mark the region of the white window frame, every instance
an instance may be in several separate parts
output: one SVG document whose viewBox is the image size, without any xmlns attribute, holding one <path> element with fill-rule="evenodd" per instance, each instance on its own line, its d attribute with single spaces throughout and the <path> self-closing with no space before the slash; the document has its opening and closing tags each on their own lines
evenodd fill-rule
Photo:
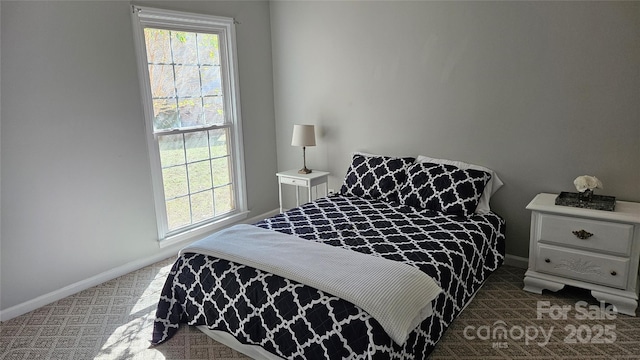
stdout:
<svg viewBox="0 0 640 360">
<path fill-rule="evenodd" d="M 163 247 L 179 242 L 190 240 L 247 218 L 248 213 L 247 206 L 245 173 L 240 105 L 240 99 L 235 30 L 235 20 L 231 18 L 182 12 L 138 6 L 132 6 L 132 17 L 135 43 L 145 120 L 145 130 L 151 166 L 151 178 L 155 203 L 159 244 Z M 225 114 L 231 124 L 231 135 L 229 139 L 231 151 L 231 159 L 233 163 L 232 180 L 236 206 L 235 210 L 204 223 L 189 226 L 169 233 L 158 140 L 154 134 L 153 119 L 154 115 L 144 35 L 144 27 L 181 31 L 214 33 L 219 35 L 223 83 L 228 84 L 228 91 L 224 91 L 225 99 Z"/>
</svg>

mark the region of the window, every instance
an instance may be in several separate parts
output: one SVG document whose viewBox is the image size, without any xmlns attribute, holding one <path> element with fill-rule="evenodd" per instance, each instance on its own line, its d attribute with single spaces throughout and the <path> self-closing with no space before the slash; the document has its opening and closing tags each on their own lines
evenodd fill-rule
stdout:
<svg viewBox="0 0 640 360">
<path fill-rule="evenodd" d="M 234 24 L 233 19 L 148 8 L 135 6 L 133 10 L 133 18 L 149 149 L 150 154 L 159 238 L 180 240 L 247 217 L 244 187 L 242 145 L 238 83 L 236 70 Z"/>
</svg>

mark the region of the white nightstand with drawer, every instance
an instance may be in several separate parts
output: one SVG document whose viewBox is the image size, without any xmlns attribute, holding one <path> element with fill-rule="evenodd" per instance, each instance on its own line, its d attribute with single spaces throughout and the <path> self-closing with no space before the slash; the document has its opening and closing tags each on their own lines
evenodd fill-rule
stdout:
<svg viewBox="0 0 640 360">
<path fill-rule="evenodd" d="M 524 290 L 541 294 L 544 289 L 556 291 L 567 285 L 588 289 L 596 299 L 615 305 L 618 312 L 634 316 L 638 305 L 640 283 L 638 278 L 640 253 L 640 203 L 617 201 L 614 211 L 595 210 L 555 205 L 556 194 L 542 194 L 536 196 L 526 208 L 532 210 L 529 267 L 524 279 Z"/>
<path fill-rule="evenodd" d="M 317 197 L 317 186 L 324 184 L 325 195 L 328 195 L 328 180 L 329 172 L 319 171 L 314 170 L 308 174 L 302 174 L 298 173 L 298 170 L 288 170 L 290 171 L 278 172 L 277 174 L 279 186 L 279 197 L 280 213 L 283 213 L 282 189 L 283 184 L 296 186 L 296 204 L 300 206 L 299 187 L 307 188 L 308 201 L 312 201 L 312 188 L 316 188 L 316 199 Z"/>
</svg>

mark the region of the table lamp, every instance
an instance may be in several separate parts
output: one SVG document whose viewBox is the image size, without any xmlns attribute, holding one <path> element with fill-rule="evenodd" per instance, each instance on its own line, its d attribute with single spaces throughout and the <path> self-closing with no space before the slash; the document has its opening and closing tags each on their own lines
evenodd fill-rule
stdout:
<svg viewBox="0 0 640 360">
<path fill-rule="evenodd" d="M 308 174 L 312 172 L 312 170 L 306 168 L 306 146 L 316 146 L 315 137 L 314 125 L 306 125 L 294 124 L 291 146 L 302 146 L 303 152 L 303 168 L 298 171 L 298 173 L 303 174 Z"/>
</svg>

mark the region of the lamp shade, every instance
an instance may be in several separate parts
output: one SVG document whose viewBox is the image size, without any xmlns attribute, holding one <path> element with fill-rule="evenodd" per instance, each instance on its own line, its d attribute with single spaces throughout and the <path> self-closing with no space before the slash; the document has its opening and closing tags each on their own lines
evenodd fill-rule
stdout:
<svg viewBox="0 0 640 360">
<path fill-rule="evenodd" d="M 314 125 L 304 125 L 294 124 L 292 140 L 291 145 L 294 146 L 316 146 L 315 136 Z"/>
</svg>

